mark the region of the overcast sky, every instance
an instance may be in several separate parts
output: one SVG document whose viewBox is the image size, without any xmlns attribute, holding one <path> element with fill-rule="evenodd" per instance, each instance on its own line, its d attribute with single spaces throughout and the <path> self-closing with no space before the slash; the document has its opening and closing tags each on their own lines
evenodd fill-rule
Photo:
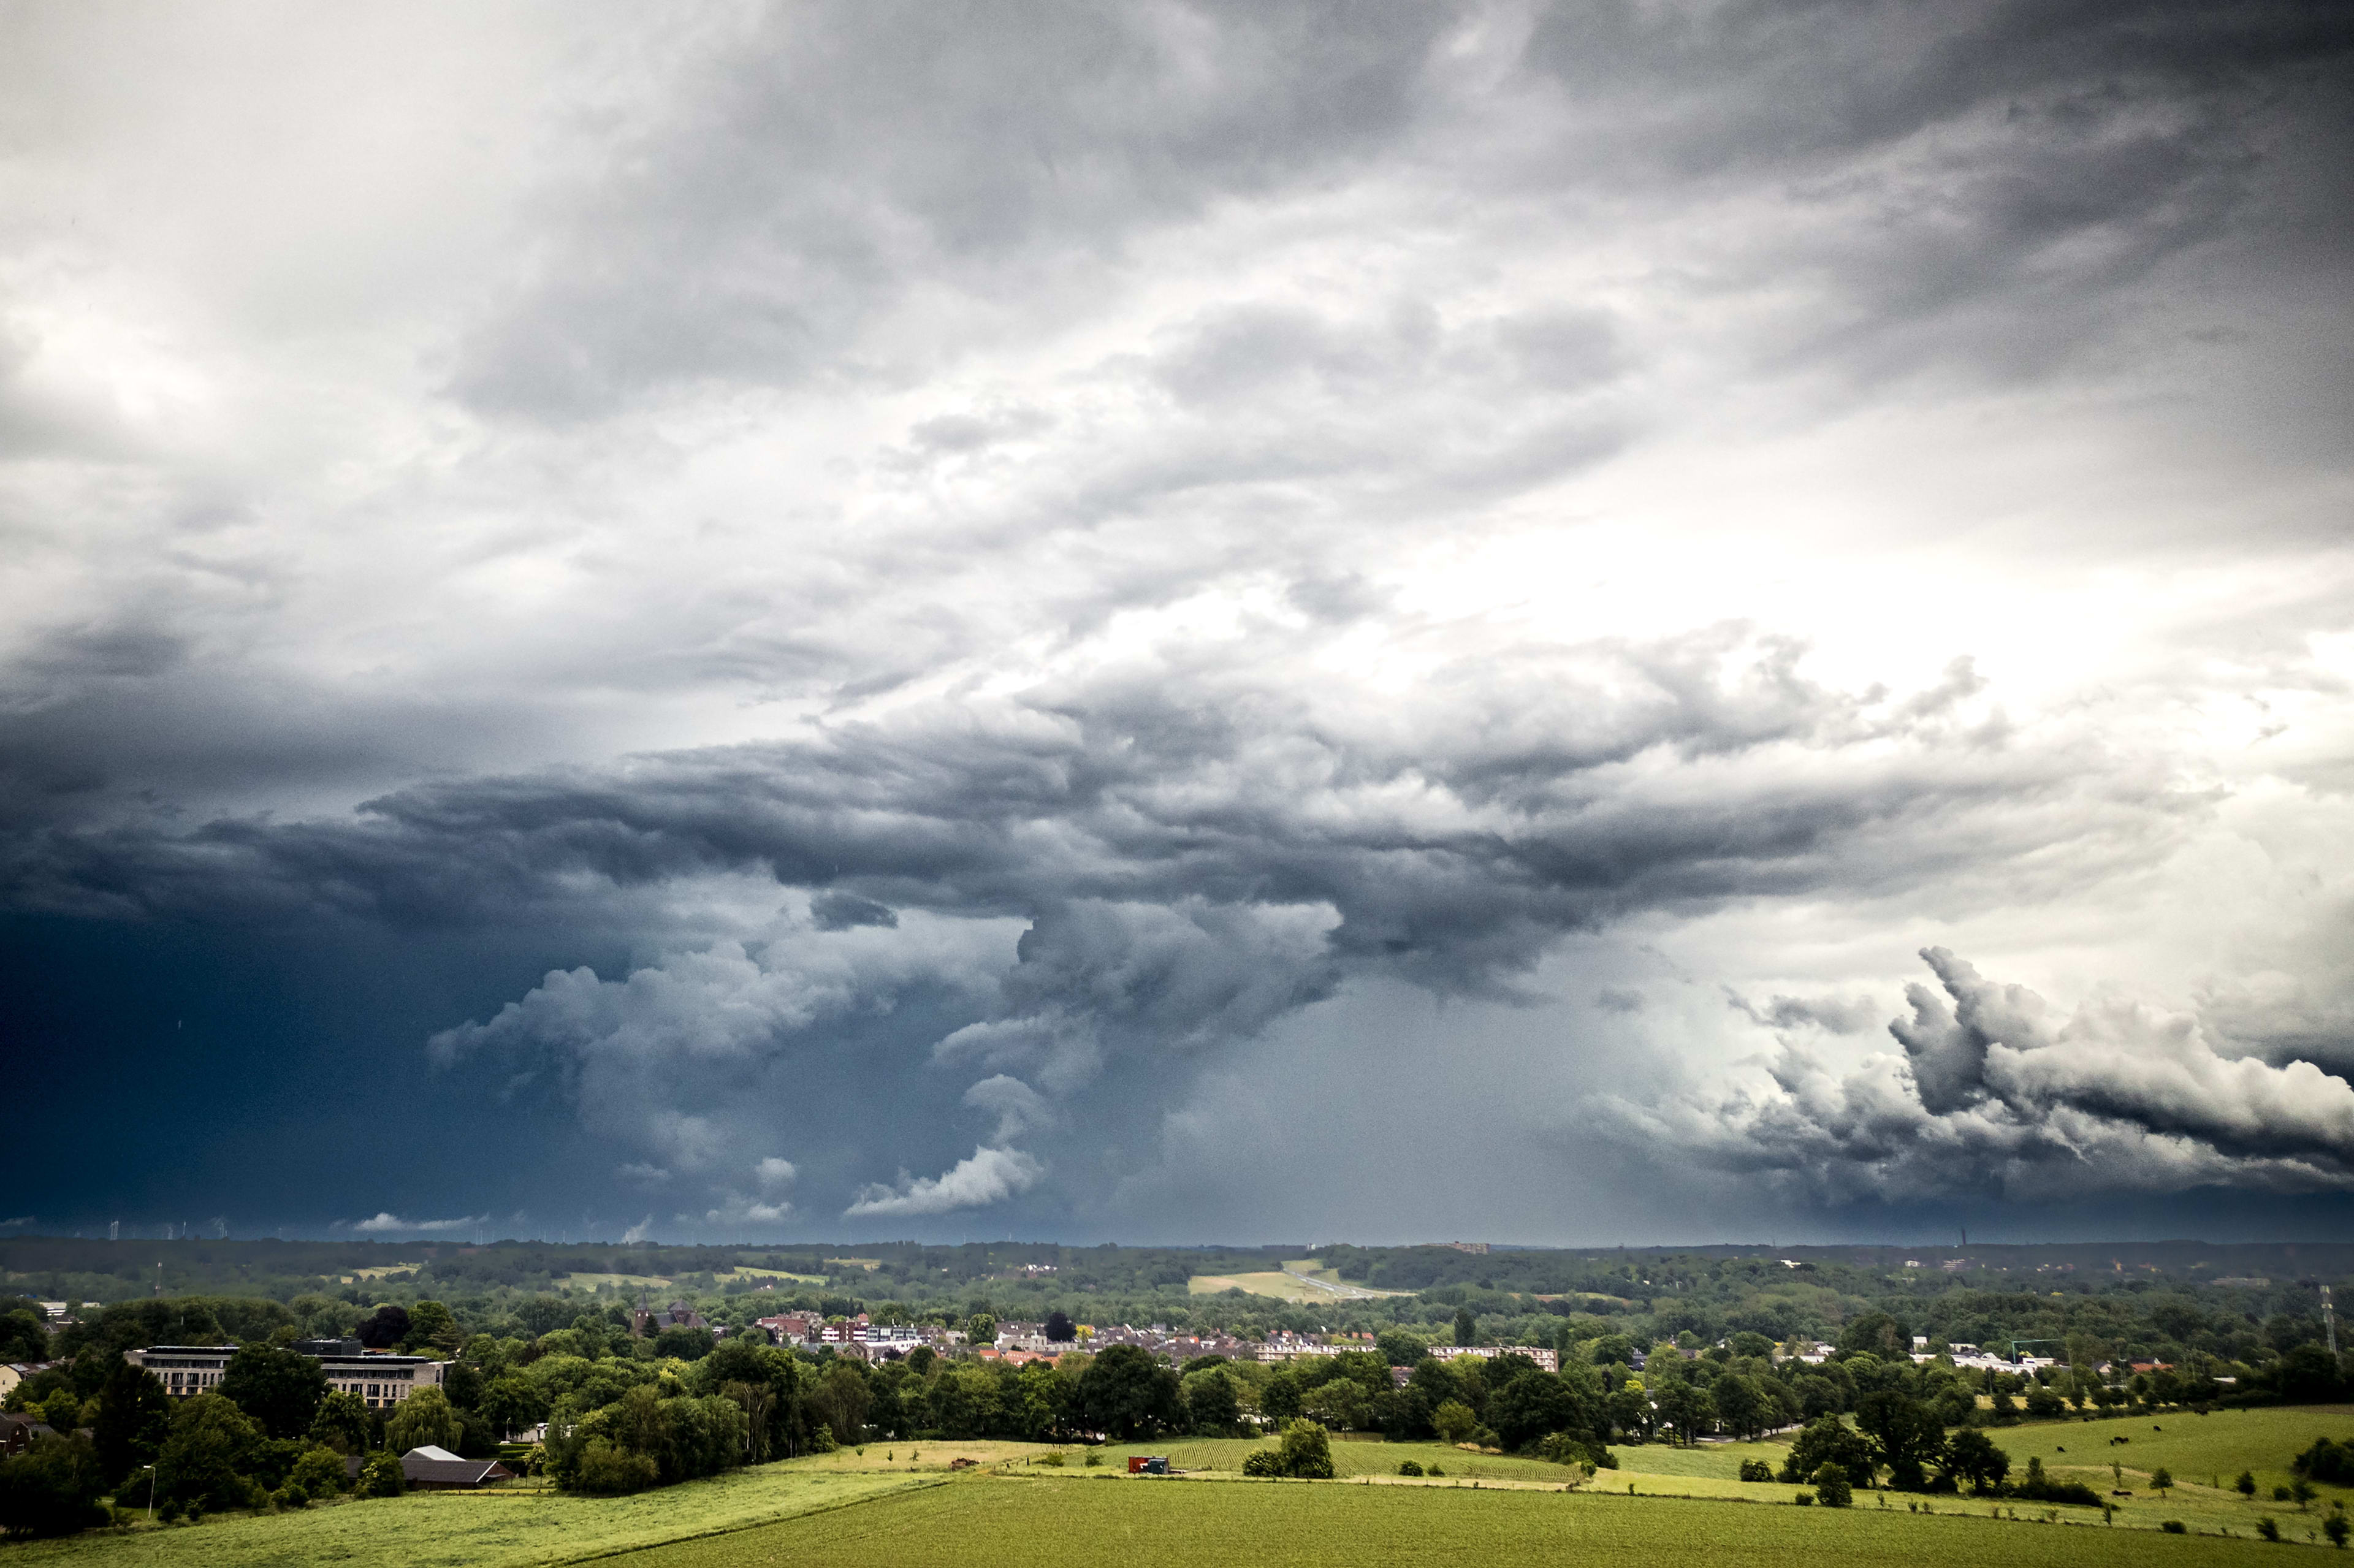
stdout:
<svg viewBox="0 0 2354 1568">
<path fill-rule="evenodd" d="M 1948 4 L 109 5 L 0 5 L 0 996 L 17 1228 L 194 1225 L 237 1234 L 1575 1242 L 2204 1234 L 2218 1239 L 2354 1231 L 2354 21 L 2327 5 Z"/>
</svg>

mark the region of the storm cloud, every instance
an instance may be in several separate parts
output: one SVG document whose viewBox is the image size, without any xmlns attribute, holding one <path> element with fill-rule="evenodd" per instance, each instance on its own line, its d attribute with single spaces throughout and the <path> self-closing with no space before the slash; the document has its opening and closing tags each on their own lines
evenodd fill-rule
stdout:
<svg viewBox="0 0 2354 1568">
<path fill-rule="evenodd" d="M 235 1136 L 175 1156 L 246 1209 L 279 1189 L 239 1149 L 283 1147 L 320 1171 L 300 1225 L 465 1226 L 471 1188 L 389 1185 L 390 1134 L 305 1118 L 396 1054 L 452 1145 L 514 1139 L 522 1229 L 720 1236 L 892 1221 L 928 1234 L 1380 1234 L 1475 1213 L 1550 1237 L 1570 1186 L 1659 1231 L 1728 1209 L 1704 1172 L 1750 1171 L 1808 1224 L 1943 1192 L 2341 1188 L 2340 1074 L 2354 1070 L 2354 564 L 2343 531 L 2354 25 L 2309 5 L 1020 5 L 814 4 L 122 16 L 100 5 L 22 7 L 0 60 L 10 177 L 0 204 L 0 897 L 25 980 L 0 1023 L 76 1165 L 123 1172 L 92 1204 L 176 1202 L 169 1125 L 95 1125 L 99 1062 L 179 1085 Z M 1413 1194 L 1384 1209 L 1334 1178 L 1373 1143 Z M 1901 991 L 1896 1054 L 1870 1041 Z"/>
</svg>

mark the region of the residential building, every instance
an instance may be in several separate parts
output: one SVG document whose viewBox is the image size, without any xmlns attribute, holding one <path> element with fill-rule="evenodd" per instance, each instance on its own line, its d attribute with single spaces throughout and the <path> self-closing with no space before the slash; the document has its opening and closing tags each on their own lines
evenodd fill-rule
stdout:
<svg viewBox="0 0 2354 1568">
<path fill-rule="evenodd" d="M 42 1372 L 67 1364 L 56 1361 L 0 1364 L 0 1398 L 4 1398 L 20 1383 Z"/>
<path fill-rule="evenodd" d="M 632 1311 L 632 1335 L 639 1337 L 649 1337 L 673 1327 L 709 1329 L 709 1322 L 686 1301 L 673 1301 L 664 1310 L 652 1310 L 642 1306 Z"/>
<path fill-rule="evenodd" d="M 1464 1357 L 1489 1359 L 1509 1355 L 1520 1355 L 1529 1357 L 1543 1371 L 1557 1372 L 1559 1369 L 1558 1351 L 1552 1348 L 1522 1346 L 1430 1346 L 1426 1353 L 1442 1361 Z"/>
<path fill-rule="evenodd" d="M 12 1456 L 21 1452 L 35 1440 L 55 1436 L 54 1430 L 37 1417 L 20 1413 L 0 1414 L 0 1456 Z"/>
</svg>

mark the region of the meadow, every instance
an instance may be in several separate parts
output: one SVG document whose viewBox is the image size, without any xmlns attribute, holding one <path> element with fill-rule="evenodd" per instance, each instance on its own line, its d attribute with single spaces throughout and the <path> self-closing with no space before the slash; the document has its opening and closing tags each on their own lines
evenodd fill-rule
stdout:
<svg viewBox="0 0 2354 1568">
<path fill-rule="evenodd" d="M 1916 1568 L 1923 1561 L 1961 1568 L 2105 1568 L 2110 1564 L 2252 1563 L 2281 1550 L 2249 1540 L 2153 1535 L 2086 1525 L 2051 1525 L 1939 1514 L 1744 1506 L 1736 1502 L 1608 1498 L 1551 1491 L 1335 1483 L 1161 1481 L 1095 1473 L 1100 1480 L 974 1478 L 816 1517 L 630 1554 L 616 1568 L 779 1568 L 815 1562 L 840 1568 L 1156 1568 L 1248 1562 L 1256 1568 L 1373 1568 L 1463 1560 L 1491 1568 L 1548 1568 L 1569 1560 L 1585 1568 L 1655 1568 L 1665 1553 L 1730 1568 L 1837 1561 L 1850 1568 Z"/>
<path fill-rule="evenodd" d="M 1295 1304 L 1329 1303 L 1344 1300 L 1368 1300 L 1413 1293 L 1379 1290 L 1343 1281 L 1337 1273 L 1312 1258 L 1285 1261 L 1279 1269 L 1248 1273 L 1192 1276 L 1188 1281 L 1189 1295 L 1215 1295 L 1232 1288 Z"/>
<path fill-rule="evenodd" d="M 1928 1554 L 1943 1563 L 2153 1562 L 2187 1549 L 2221 1563 L 2254 1547 L 2257 1520 L 2271 1516 L 2289 1543 L 2317 1541 L 2329 1499 L 2354 1494 L 2327 1487 L 2309 1510 L 2270 1499 L 2292 1456 L 2318 1436 L 2354 1436 L 2354 1409 L 2333 1407 L 2179 1414 L 2154 1421 L 2048 1422 L 1997 1431 L 2019 1472 L 2030 1457 L 2119 1497 L 2113 1521 L 2094 1510 L 1866 1491 L 1850 1511 L 1787 1507 L 1798 1488 L 1736 1478 L 1744 1459 L 1780 1467 L 1787 1449 L 1778 1443 L 1616 1446 L 1620 1469 L 1598 1471 L 1430 1443 L 1333 1442 L 1334 1483 L 1242 1481 L 1243 1458 L 1265 1444 L 1246 1439 L 1184 1439 L 1088 1449 L 1005 1441 L 875 1443 L 624 1499 L 568 1498 L 535 1485 L 320 1506 L 310 1510 L 0 1547 L 0 1564 L 240 1568 L 334 1563 L 355 1568 L 450 1568 L 471 1563 L 534 1568 L 624 1555 L 635 1568 L 735 1568 L 822 1553 L 830 1564 L 1024 1562 L 1188 1563 L 1239 1554 L 1246 1542 L 1278 1563 L 1322 1562 L 1341 1547 L 1352 1567 L 1474 1552 L 1508 1565 L 1574 1551 L 1582 1563 L 1628 1561 L 1669 1537 L 1716 1562 L 1776 1563 L 1827 1551 L 1866 1564 Z M 1170 1482 L 1126 1476 L 1129 1457 L 1164 1454 L 1186 1478 Z M 2179 1480 L 2168 1499 L 2147 1491 L 2147 1472 L 2163 1464 Z M 2263 1483 L 2253 1501 L 2230 1489 L 2243 1467 Z M 2182 1520 L 2192 1533 L 2183 1541 L 2158 1532 L 2163 1520 Z M 1405 1459 L 1444 1476 L 1398 1477 Z"/>
<path fill-rule="evenodd" d="M 461 1568 L 483 1563 L 531 1568 L 581 1561 L 861 1502 L 900 1488 L 940 1484 L 938 1476 L 806 1469 L 773 1465 L 624 1499 L 570 1498 L 542 1488 L 415 1494 L 397 1499 L 345 1500 L 281 1514 L 220 1516 L 192 1525 L 98 1531 L 62 1540 L 0 1546 L 0 1564 L 20 1568 L 71 1563 L 76 1568 L 302 1568 L 332 1562 L 351 1568 Z"/>
</svg>

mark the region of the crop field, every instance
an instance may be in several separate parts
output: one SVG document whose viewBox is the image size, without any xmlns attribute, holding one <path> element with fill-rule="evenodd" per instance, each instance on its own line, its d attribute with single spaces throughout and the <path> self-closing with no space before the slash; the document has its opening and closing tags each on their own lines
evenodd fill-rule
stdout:
<svg viewBox="0 0 2354 1568">
<path fill-rule="evenodd" d="M 571 1273 L 556 1281 L 558 1286 L 578 1289 L 620 1288 L 626 1289 L 661 1289 L 669 1287 L 673 1281 L 665 1277 L 616 1273 Z"/>
<path fill-rule="evenodd" d="M 413 1494 L 400 1499 L 339 1502 L 291 1513 L 217 1517 L 194 1525 L 97 1532 L 64 1540 L 0 1547 L 0 1563 L 16 1568 L 68 1564 L 86 1568 L 303 1568 L 330 1562 L 349 1568 L 459 1568 L 494 1564 L 525 1567 L 569 1563 L 863 1501 L 896 1489 L 938 1484 L 938 1478 L 885 1473 L 812 1472 L 792 1466 L 770 1466 L 620 1499 L 567 1497 L 545 1489 Z"/>
<path fill-rule="evenodd" d="M 1229 1275 L 1193 1276 L 1187 1281 L 1190 1295 L 1214 1295 L 1232 1288 L 1295 1304 L 1367 1299 L 1413 1293 L 1375 1290 L 1343 1282 L 1328 1270 L 1310 1268 L 1310 1260 L 1300 1260 L 1282 1269 Z"/>
<path fill-rule="evenodd" d="M 1628 1499 L 1544 1491 L 1285 1482 L 1188 1482 L 1130 1479 L 1096 1471 L 1102 1480 L 970 1478 L 788 1523 L 629 1554 L 615 1568 L 1154 1568 L 1249 1563 L 1256 1568 L 1380 1568 L 1460 1561 L 1495 1567 L 1656 1568 L 1664 1557 L 1728 1568 L 1839 1562 L 1845 1568 L 2047 1568 L 2186 1563 L 2227 1565 L 2275 1560 L 2281 1549 L 2258 1542 L 1907 1512 L 1758 1507 L 1730 1502 Z"/>
</svg>

